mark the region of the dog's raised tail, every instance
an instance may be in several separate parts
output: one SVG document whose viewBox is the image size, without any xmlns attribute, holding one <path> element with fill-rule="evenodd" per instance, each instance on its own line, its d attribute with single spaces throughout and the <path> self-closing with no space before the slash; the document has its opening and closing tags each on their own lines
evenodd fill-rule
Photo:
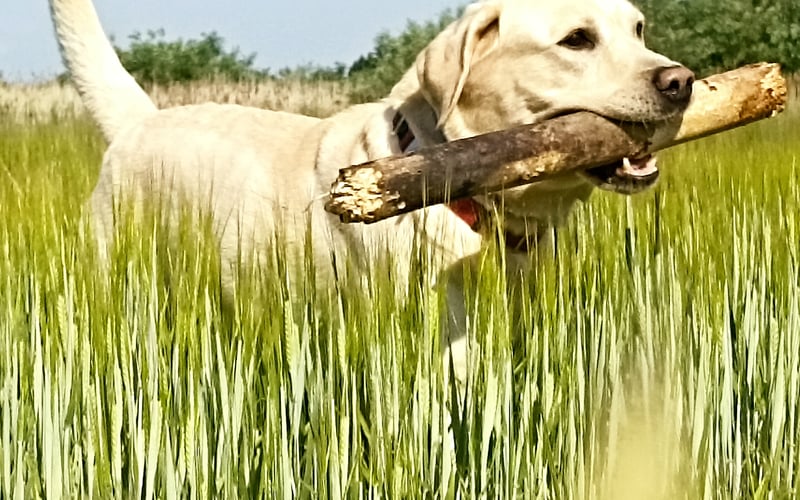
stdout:
<svg viewBox="0 0 800 500">
<path fill-rule="evenodd" d="M 125 128 L 136 123 L 157 109 L 153 102 L 122 65 L 111 43 L 105 34 L 91 0 L 49 0 L 52 18 L 63 58 L 73 81 L 84 102 L 91 114 L 98 123 L 107 141 L 111 142 L 118 133 Z"/>
</svg>

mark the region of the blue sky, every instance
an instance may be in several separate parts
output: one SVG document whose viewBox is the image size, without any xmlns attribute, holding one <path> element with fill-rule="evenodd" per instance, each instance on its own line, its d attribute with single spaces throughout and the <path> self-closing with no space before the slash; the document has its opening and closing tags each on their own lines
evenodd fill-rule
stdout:
<svg viewBox="0 0 800 500">
<path fill-rule="evenodd" d="M 203 32 L 216 31 L 224 37 L 229 47 L 238 46 L 244 54 L 257 53 L 256 67 L 275 69 L 309 63 L 328 65 L 338 61 L 349 63 L 372 48 L 374 36 L 382 31 L 400 32 L 408 20 L 431 20 L 443 10 L 467 3 L 459 0 L 345 0 L 340 2 L 328 0 L 292 0 L 284 1 L 252 0 L 94 0 L 106 32 L 122 43 L 131 32 L 164 28 L 168 38 L 197 38 Z M 61 65 L 49 18 L 47 0 L 9 0 L 2 3 L 3 20 L 0 25 L 0 71 L 6 79 L 27 81 L 47 78 L 61 72 Z"/>
</svg>

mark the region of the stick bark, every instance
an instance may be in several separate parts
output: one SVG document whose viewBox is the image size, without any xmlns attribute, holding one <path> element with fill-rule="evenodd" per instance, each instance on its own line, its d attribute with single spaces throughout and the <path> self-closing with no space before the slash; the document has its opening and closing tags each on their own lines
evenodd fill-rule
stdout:
<svg viewBox="0 0 800 500">
<path fill-rule="evenodd" d="M 591 112 L 578 112 L 536 124 L 522 126 L 425 148 L 408 155 L 380 159 L 342 169 L 332 186 L 326 210 L 340 216 L 341 221 L 371 223 L 428 206 L 540 181 L 572 171 L 612 164 L 626 157 L 634 158 L 685 142 L 724 131 L 776 115 L 784 109 L 787 97 L 786 83 L 777 64 L 759 63 L 694 82 L 692 101 L 680 118 L 654 126 L 626 123 L 616 123 Z"/>
</svg>

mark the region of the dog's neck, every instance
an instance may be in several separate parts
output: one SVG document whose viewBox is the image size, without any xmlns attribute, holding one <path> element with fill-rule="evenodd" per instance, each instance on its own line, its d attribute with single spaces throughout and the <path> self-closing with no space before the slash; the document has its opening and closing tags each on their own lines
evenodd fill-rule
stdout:
<svg viewBox="0 0 800 500">
<path fill-rule="evenodd" d="M 410 126 L 403 114 L 397 111 L 394 116 L 392 125 L 393 133 L 397 137 L 400 148 L 403 153 L 411 153 L 417 151 L 420 147 L 419 143 Z"/>
<path fill-rule="evenodd" d="M 491 228 L 493 217 L 489 210 L 472 198 L 467 198 L 447 203 L 446 206 L 476 233 L 497 232 Z M 405 154 L 415 153 L 421 146 L 420 142 L 415 135 L 410 124 L 400 111 L 396 111 L 392 121 L 392 129 L 401 151 Z M 512 250 L 520 252 L 528 252 L 541 240 L 542 236 L 537 230 L 534 234 L 516 235 L 507 231 L 503 231 L 503 238 L 505 246 Z"/>
<path fill-rule="evenodd" d="M 411 126 L 401 111 L 397 110 L 394 115 L 392 122 L 392 129 L 402 153 L 407 154 L 416 152 L 420 147 L 420 142 L 415 135 Z M 479 224 L 484 217 L 481 216 L 485 209 L 474 200 L 470 198 L 449 203 L 446 205 L 476 232 L 480 229 Z"/>
<path fill-rule="evenodd" d="M 440 111 L 434 103 L 428 101 L 422 91 L 417 71 L 413 65 L 392 89 L 386 101 L 394 109 L 395 113 L 399 113 L 408 126 L 409 131 L 413 133 L 418 148 L 444 143 L 449 140 L 438 125 Z M 405 148 L 403 148 L 404 152 L 411 152 Z"/>
<path fill-rule="evenodd" d="M 438 111 L 426 100 L 421 91 L 417 74 L 412 68 L 393 89 L 388 99 L 395 111 L 392 121 L 392 129 L 401 151 L 405 154 L 410 154 L 424 147 L 448 142 L 447 136 L 438 126 Z M 525 235 L 517 235 L 506 230 L 498 231 L 496 227 L 496 218 L 491 211 L 472 197 L 448 203 L 447 207 L 474 231 L 485 235 L 493 233 L 496 237 L 501 238 L 508 249 L 520 252 L 528 252 L 537 246 L 549 229 L 547 225 L 536 225 L 533 231 L 524 231 Z"/>
</svg>

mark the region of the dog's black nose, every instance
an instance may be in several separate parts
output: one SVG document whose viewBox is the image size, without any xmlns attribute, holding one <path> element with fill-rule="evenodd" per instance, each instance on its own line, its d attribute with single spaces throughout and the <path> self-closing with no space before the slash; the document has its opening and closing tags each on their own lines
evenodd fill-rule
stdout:
<svg viewBox="0 0 800 500">
<path fill-rule="evenodd" d="M 693 72 L 684 66 L 673 66 L 656 69 L 653 78 L 654 85 L 659 92 L 669 100 L 677 104 L 687 104 L 692 94 L 692 86 L 695 80 L 695 76 Z"/>
</svg>

